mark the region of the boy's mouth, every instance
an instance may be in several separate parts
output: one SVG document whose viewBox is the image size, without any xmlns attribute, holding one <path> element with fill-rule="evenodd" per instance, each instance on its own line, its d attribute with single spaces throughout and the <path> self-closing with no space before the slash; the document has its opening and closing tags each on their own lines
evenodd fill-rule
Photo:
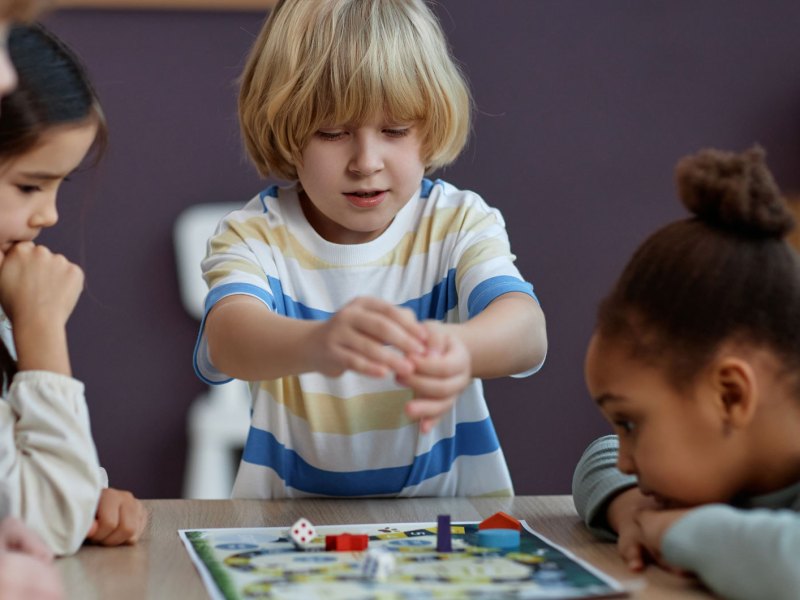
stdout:
<svg viewBox="0 0 800 600">
<path fill-rule="evenodd" d="M 371 190 L 367 191 L 358 191 L 346 192 L 345 196 L 352 205 L 359 208 L 372 208 L 382 203 L 386 194 L 386 190 Z"/>
</svg>

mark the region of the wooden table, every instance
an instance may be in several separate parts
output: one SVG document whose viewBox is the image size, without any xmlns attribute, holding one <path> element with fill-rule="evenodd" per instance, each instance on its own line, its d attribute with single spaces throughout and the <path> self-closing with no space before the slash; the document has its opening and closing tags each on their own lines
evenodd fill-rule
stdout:
<svg viewBox="0 0 800 600">
<path fill-rule="evenodd" d="M 178 529 L 269 526 L 288 526 L 302 516 L 318 525 L 399 522 L 435 522 L 438 514 L 450 514 L 453 521 L 478 521 L 498 511 L 503 511 L 528 522 L 534 529 L 599 569 L 622 582 L 632 591 L 631 597 L 650 600 L 673 598 L 712 598 L 695 585 L 652 566 L 642 576 L 630 573 L 616 553 L 614 545 L 597 541 L 584 528 L 575 512 L 570 496 L 520 496 L 513 498 L 472 499 L 450 498 L 340 500 L 322 499 L 266 501 L 250 500 L 145 500 L 150 516 L 148 527 L 141 541 L 135 546 L 112 548 L 85 546 L 74 556 L 58 560 L 69 598 L 77 600 L 126 599 L 146 600 L 155 599 L 187 600 L 208 598 L 205 589 L 177 533 Z"/>
</svg>

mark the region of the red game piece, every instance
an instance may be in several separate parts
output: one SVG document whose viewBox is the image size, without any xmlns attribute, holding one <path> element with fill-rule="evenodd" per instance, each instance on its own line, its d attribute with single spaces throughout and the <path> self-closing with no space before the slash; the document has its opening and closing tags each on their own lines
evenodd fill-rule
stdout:
<svg viewBox="0 0 800 600">
<path fill-rule="evenodd" d="M 480 523 L 478 527 L 480 530 L 489 529 L 511 529 L 519 531 L 521 530 L 521 525 L 519 521 L 513 517 L 503 512 L 497 512 Z"/>
<path fill-rule="evenodd" d="M 327 535 L 325 539 L 325 547 L 326 551 L 362 551 L 367 549 L 369 536 L 365 534 L 350 534 L 345 533 L 337 535 Z"/>
</svg>

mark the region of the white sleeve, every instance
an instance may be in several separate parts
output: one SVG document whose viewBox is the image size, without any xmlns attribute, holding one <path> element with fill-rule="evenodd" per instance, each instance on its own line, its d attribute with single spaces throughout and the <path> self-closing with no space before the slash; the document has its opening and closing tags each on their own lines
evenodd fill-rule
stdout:
<svg viewBox="0 0 800 600">
<path fill-rule="evenodd" d="M 800 595 L 800 514 L 789 510 L 737 509 L 724 505 L 707 505 L 692 511 L 669 528 L 661 543 L 662 555 L 669 563 L 695 573 L 711 590 L 725 598 L 736 600 L 749 600 L 767 597 L 771 600 L 796 600 Z"/>
<path fill-rule="evenodd" d="M 73 378 L 46 371 L 22 371 L 15 375 L 6 398 L 0 401 L 0 476 L 5 485 L 5 511 L 21 519 L 44 539 L 57 555 L 74 553 L 81 545 L 95 516 L 103 481 L 96 450 L 91 434 L 83 384 Z"/>
</svg>

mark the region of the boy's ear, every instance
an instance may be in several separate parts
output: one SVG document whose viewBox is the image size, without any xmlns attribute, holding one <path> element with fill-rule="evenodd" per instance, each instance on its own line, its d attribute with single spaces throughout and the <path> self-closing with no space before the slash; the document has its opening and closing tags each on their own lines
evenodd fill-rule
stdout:
<svg viewBox="0 0 800 600">
<path fill-rule="evenodd" d="M 727 356 L 721 358 L 715 363 L 712 373 L 712 383 L 716 393 L 718 407 L 724 420 L 726 429 L 746 426 L 752 419 L 759 401 L 756 374 L 751 364 L 737 357 Z"/>
</svg>

